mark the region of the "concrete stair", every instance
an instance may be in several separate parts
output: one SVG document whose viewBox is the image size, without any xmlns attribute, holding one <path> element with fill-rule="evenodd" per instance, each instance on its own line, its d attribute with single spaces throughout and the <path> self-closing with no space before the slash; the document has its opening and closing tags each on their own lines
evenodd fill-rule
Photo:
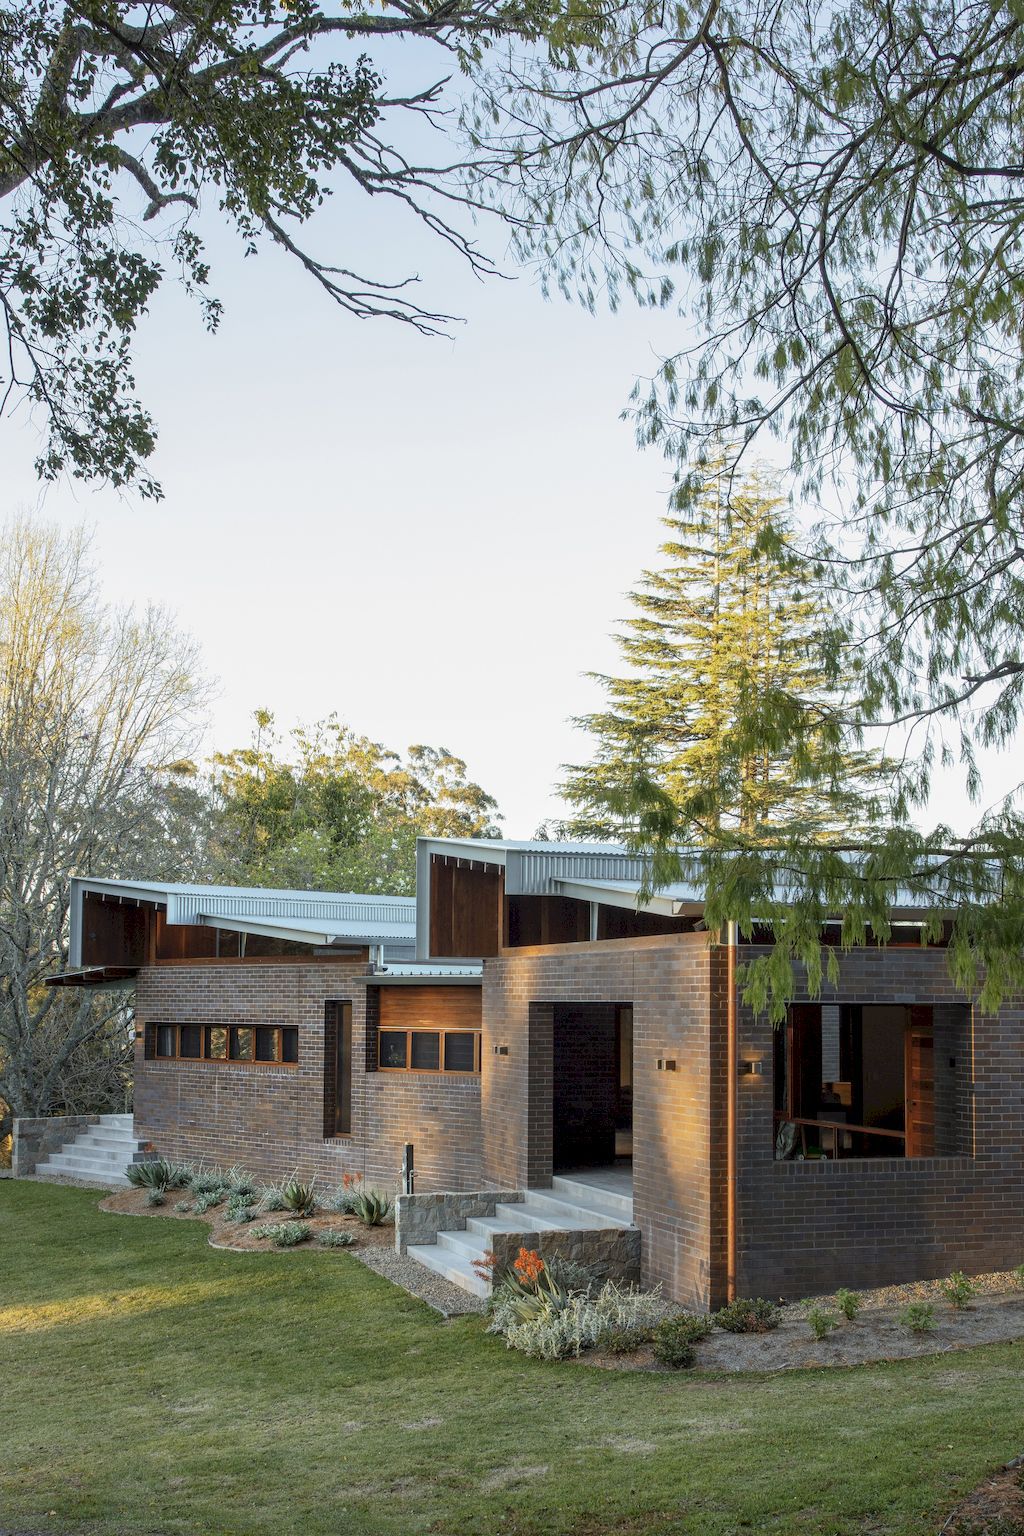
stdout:
<svg viewBox="0 0 1024 1536">
<path fill-rule="evenodd" d="M 438 1232 L 435 1244 L 410 1245 L 407 1253 L 426 1267 L 470 1293 L 483 1298 L 490 1294 L 490 1281 L 473 1268 L 474 1261 L 482 1261 L 492 1245 L 492 1237 L 498 1233 L 520 1235 L 527 1240 L 531 1234 L 552 1231 L 588 1232 L 632 1226 L 632 1200 L 629 1195 L 566 1176 L 555 1176 L 550 1189 L 526 1191 L 522 1202 L 496 1204 L 494 1217 L 469 1217 L 463 1229 Z"/>
<path fill-rule="evenodd" d="M 129 1184 L 124 1170 L 128 1165 L 145 1161 L 153 1154 L 144 1151 L 144 1144 L 135 1137 L 132 1114 L 107 1114 L 99 1117 L 98 1123 L 87 1127 L 74 1138 L 36 1165 L 35 1176 L 39 1178 L 58 1177 L 95 1186 L 126 1188 Z"/>
</svg>

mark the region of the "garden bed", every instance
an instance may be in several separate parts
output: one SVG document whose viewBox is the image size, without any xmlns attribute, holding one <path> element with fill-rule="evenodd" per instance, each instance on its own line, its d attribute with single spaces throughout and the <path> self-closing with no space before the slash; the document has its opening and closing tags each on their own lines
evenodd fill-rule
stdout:
<svg viewBox="0 0 1024 1536">
<path fill-rule="evenodd" d="M 940 1280 L 860 1292 L 861 1308 L 852 1322 L 839 1318 L 837 1327 L 820 1340 L 812 1335 L 805 1304 L 782 1305 L 779 1326 L 766 1333 L 729 1333 L 717 1329 L 695 1344 L 695 1369 L 719 1373 L 768 1372 L 849 1366 L 932 1355 L 987 1344 L 1024 1339 L 1024 1291 L 1011 1271 L 972 1276 L 975 1293 L 967 1308 L 955 1311 L 944 1296 Z M 600 1350 L 589 1351 L 577 1357 L 584 1363 L 605 1369 L 663 1371 L 649 1345 L 626 1355 Z M 915 1334 L 899 1316 L 913 1302 L 932 1304 L 935 1324 L 932 1330 Z M 817 1299 L 822 1307 L 834 1306 L 831 1296 Z"/>
<path fill-rule="evenodd" d="M 250 1227 L 264 1223 L 281 1224 L 290 1219 L 287 1212 L 267 1213 L 254 1223 L 240 1224 L 227 1220 L 224 1205 L 216 1206 L 204 1212 L 174 1210 L 175 1203 L 187 1198 L 187 1192 L 169 1192 L 164 1205 L 156 1206 L 147 1203 L 147 1190 L 131 1188 L 116 1191 L 99 1202 L 100 1210 L 108 1213 L 185 1220 L 202 1220 L 210 1227 L 209 1240 L 212 1246 L 242 1252 L 260 1251 L 289 1252 L 313 1249 L 329 1253 L 346 1252 L 345 1248 L 322 1248 L 317 1240 L 321 1232 L 342 1231 L 353 1235 L 353 1245 L 363 1249 L 394 1246 L 394 1226 L 367 1227 L 353 1216 L 318 1210 L 314 1215 L 302 1220 L 311 1230 L 309 1240 L 292 1248 L 278 1249 L 269 1239 L 256 1237 Z"/>
</svg>

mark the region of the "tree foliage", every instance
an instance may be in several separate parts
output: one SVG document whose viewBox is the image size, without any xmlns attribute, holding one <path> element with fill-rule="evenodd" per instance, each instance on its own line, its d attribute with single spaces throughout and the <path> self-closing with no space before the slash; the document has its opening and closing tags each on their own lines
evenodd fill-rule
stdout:
<svg viewBox="0 0 1024 1536">
<path fill-rule="evenodd" d="M 894 902 L 915 899 L 954 914 L 953 972 L 988 1004 L 1024 981 L 1023 828 L 1015 797 L 983 814 L 970 834 L 914 829 L 937 763 L 959 757 L 972 798 L 982 793 L 976 747 L 1010 745 L 1020 722 L 1024 669 L 1024 544 L 1020 538 L 1024 435 L 1024 213 L 1019 122 L 1024 71 L 1024 12 L 1015 2 L 940 0 L 883 8 L 855 0 L 809 9 L 770 0 L 712 1 L 692 8 L 617 7 L 585 47 L 493 76 L 473 126 L 499 163 L 490 191 L 532 221 L 521 229 L 522 250 L 542 263 L 548 280 L 590 305 L 627 294 L 678 311 L 686 332 L 652 381 L 638 385 L 634 407 L 640 441 L 660 444 L 678 464 L 678 498 L 693 504 L 713 443 L 735 439 L 737 471 L 766 433 L 786 444 L 797 494 L 820 507 L 813 551 L 836 589 L 835 619 L 847 634 L 832 679 L 845 693 L 853 725 L 892 724 L 909 733 L 907 760 L 894 786 L 894 819 L 829 850 L 784 841 L 774 850 L 719 844 L 698 868 L 712 889 L 712 920 L 759 914 L 776 922 L 775 971 L 753 987 L 758 998 L 791 985 L 793 959 L 815 966 L 821 916 L 846 912 L 845 943 L 871 929 L 885 936 Z M 653 850 L 661 876 L 679 867 L 671 851 L 677 827 L 666 804 L 651 799 L 639 839 Z M 790 719 L 794 742 L 814 727 L 814 712 Z M 826 511 L 837 486 L 840 515 Z"/>
<path fill-rule="evenodd" d="M 299 727 L 285 744 L 274 734 L 272 714 L 260 709 L 255 714 L 256 730 L 252 746 L 215 756 L 212 811 L 214 847 L 210 869 L 214 879 L 287 888 L 412 894 L 415 887 L 415 843 L 417 835 L 498 836 L 495 800 L 467 777 L 466 763 L 445 749 L 413 744 L 403 757 L 373 740 L 358 736 L 333 715 L 308 729 Z"/>
<path fill-rule="evenodd" d="M 850 742 L 825 681 L 831 624 L 812 569 L 794 553 L 785 502 L 765 470 L 755 469 L 738 483 L 729 475 L 723 452 L 712 465 L 697 501 L 686 515 L 674 510 L 662 520 L 670 536 L 659 548 L 664 560 L 629 595 L 633 611 L 615 639 L 628 672 L 599 678 L 607 697 L 607 706 L 576 721 L 595 737 L 595 761 L 571 769 L 561 791 L 577 810 L 563 830 L 573 836 L 614 838 L 635 833 L 631 810 L 660 790 L 675 809 L 675 834 L 686 844 L 707 845 L 734 829 L 754 842 L 769 843 L 786 830 L 816 841 L 828 833 L 862 827 L 873 819 L 872 789 L 882 791 L 885 763 Z M 814 713 L 814 728 L 795 734 L 792 729 L 794 713 L 806 720 Z"/>
<path fill-rule="evenodd" d="M 172 828 L 179 828 L 178 849 L 183 855 L 189 845 L 180 833 L 173 782 L 182 757 L 194 743 L 206 693 L 194 647 L 160 610 L 113 610 L 97 595 L 85 535 L 20 519 L 0 529 L 0 1097 L 15 1114 L 43 1114 L 75 1094 L 90 1050 L 119 1072 L 116 1021 L 120 1005 L 108 995 L 48 988 L 44 979 L 66 963 L 71 876 L 109 875 L 154 865 L 174 874 Z"/>
<path fill-rule="evenodd" d="M 154 445 L 154 424 L 134 387 L 132 356 L 135 331 L 169 265 L 198 297 L 208 326 L 216 326 L 222 306 L 212 294 L 196 215 L 205 203 L 236 229 L 248 254 L 265 238 L 286 250 L 337 306 L 356 318 L 391 317 L 433 334 L 452 319 L 416 302 L 408 270 L 368 277 L 350 269 L 343 252 L 318 257 L 302 243 L 302 228 L 340 182 L 362 196 L 400 205 L 429 235 L 455 249 L 478 274 L 490 269 L 460 217 L 473 203 L 450 166 L 452 151 L 439 129 L 449 72 L 469 69 L 500 38 L 533 39 L 550 18 L 544 0 L 448 0 L 424 5 L 393 0 L 369 8 L 350 0 L 323 9 L 315 0 L 216 0 L 203 5 L 85 0 L 11 0 L 0 12 L 0 311 L 6 331 L 0 386 L 4 408 L 27 396 L 46 428 L 38 469 L 48 479 L 65 471 L 159 493 L 144 464 Z M 424 58 L 422 87 L 391 93 L 372 50 L 391 55 L 402 44 L 417 44 Z M 438 73 L 425 61 L 434 50 Z"/>
</svg>

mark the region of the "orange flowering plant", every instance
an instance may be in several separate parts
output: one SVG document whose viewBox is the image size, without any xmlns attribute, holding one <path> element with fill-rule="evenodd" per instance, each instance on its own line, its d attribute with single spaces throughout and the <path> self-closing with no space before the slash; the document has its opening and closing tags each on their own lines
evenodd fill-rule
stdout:
<svg viewBox="0 0 1024 1536">
<path fill-rule="evenodd" d="M 521 1246 L 513 1267 L 520 1282 L 523 1286 L 537 1288 L 537 1284 L 545 1268 L 544 1262 L 535 1250 L 529 1250 Z"/>
</svg>

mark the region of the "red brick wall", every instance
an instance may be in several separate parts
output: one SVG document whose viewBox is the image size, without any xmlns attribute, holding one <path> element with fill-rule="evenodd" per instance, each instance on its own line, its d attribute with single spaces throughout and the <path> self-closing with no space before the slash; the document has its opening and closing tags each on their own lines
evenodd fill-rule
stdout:
<svg viewBox="0 0 1024 1536">
<path fill-rule="evenodd" d="M 367 1069 L 365 961 L 350 961 L 151 967 L 139 972 L 136 1009 L 140 1026 L 154 1022 L 244 1023 L 257 1021 L 299 1026 L 299 1059 L 297 1067 L 145 1061 L 140 1041 L 136 1056 L 135 1117 L 137 1132 L 164 1156 L 241 1164 L 263 1178 L 278 1179 L 296 1171 L 336 1184 L 345 1172 L 361 1172 L 369 1182 L 391 1189 L 398 1180 L 404 1141 L 414 1142 L 419 1190 L 476 1188 L 481 1183 L 480 1080 L 476 1075 L 378 1073 Z M 323 1135 L 323 1049 L 324 1003 L 329 998 L 351 1000 L 353 1011 L 352 1136 L 325 1141 Z"/>
</svg>

